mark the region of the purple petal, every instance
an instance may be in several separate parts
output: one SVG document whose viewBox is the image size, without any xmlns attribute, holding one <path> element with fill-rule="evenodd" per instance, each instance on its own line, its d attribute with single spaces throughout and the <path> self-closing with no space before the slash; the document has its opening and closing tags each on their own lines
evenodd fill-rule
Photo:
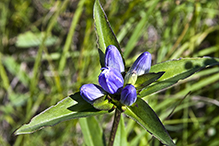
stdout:
<svg viewBox="0 0 219 146">
<path fill-rule="evenodd" d="M 104 68 L 104 70 L 100 73 L 99 78 L 99 83 L 104 90 L 111 94 L 115 94 L 120 92 L 120 90 L 123 86 L 124 82 L 123 78 L 120 72 L 117 70 L 113 68 Z"/>
<path fill-rule="evenodd" d="M 124 87 L 121 93 L 121 95 L 120 102 L 125 105 L 130 106 L 134 103 L 135 103 L 135 102 L 137 98 L 137 94 L 136 90 L 134 86 L 130 84 L 126 85 L 125 89 Z"/>
<path fill-rule="evenodd" d="M 106 94 L 104 90 L 99 86 L 94 84 L 87 84 L 83 85 L 80 89 L 80 94 L 84 100 L 91 104 L 97 99 L 100 97 L 104 96 Z"/>
<path fill-rule="evenodd" d="M 130 68 L 128 72 L 137 72 L 135 73 L 139 76 L 141 75 L 149 72 L 151 67 L 151 54 L 149 52 L 145 52 L 141 54 L 136 60 L 133 64 L 131 68 Z"/>
<path fill-rule="evenodd" d="M 124 65 L 123 60 L 119 51 L 115 46 L 111 45 L 110 45 L 106 48 L 105 59 L 105 67 L 108 67 L 113 68 L 119 71 L 120 72 L 124 72 Z"/>
</svg>

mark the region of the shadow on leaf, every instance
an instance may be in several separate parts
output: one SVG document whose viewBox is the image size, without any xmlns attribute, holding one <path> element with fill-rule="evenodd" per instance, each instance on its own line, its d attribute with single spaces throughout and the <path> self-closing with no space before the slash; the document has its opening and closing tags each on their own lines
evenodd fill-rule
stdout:
<svg viewBox="0 0 219 146">
<path fill-rule="evenodd" d="M 79 112 L 95 112 L 100 110 L 95 109 L 92 105 L 86 102 L 81 96 L 79 92 L 76 92 L 76 93 L 69 96 L 72 100 L 77 101 L 78 103 L 74 105 L 67 108 L 68 109 L 74 112 L 76 111 Z"/>
</svg>

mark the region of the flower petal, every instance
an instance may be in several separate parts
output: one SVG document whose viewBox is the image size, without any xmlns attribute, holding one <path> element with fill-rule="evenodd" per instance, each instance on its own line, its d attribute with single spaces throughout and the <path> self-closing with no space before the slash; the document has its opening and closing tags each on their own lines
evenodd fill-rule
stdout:
<svg viewBox="0 0 219 146">
<path fill-rule="evenodd" d="M 151 67 L 151 54 L 149 52 L 145 52 L 141 54 L 136 60 L 133 64 L 131 68 L 130 68 L 128 72 L 133 73 L 131 72 L 136 72 L 137 76 L 140 76 L 141 75 L 149 72 Z"/>
<path fill-rule="evenodd" d="M 80 89 L 80 94 L 84 100 L 91 104 L 97 99 L 100 97 L 104 96 L 106 94 L 104 90 L 99 86 L 94 84 L 87 84 L 83 85 Z"/>
<path fill-rule="evenodd" d="M 105 59 L 105 67 L 108 67 L 113 68 L 119 71 L 120 72 L 124 72 L 124 65 L 123 60 L 119 51 L 114 45 L 110 45 L 106 48 Z"/>
<path fill-rule="evenodd" d="M 121 95 L 120 102 L 125 105 L 130 106 L 134 103 L 135 103 L 135 102 L 137 98 L 137 94 L 136 90 L 134 86 L 130 84 L 126 85 L 125 89 L 124 87 L 121 93 Z"/>
<path fill-rule="evenodd" d="M 124 81 L 122 76 L 121 73 L 117 70 L 113 68 L 103 68 L 104 70 L 100 73 L 99 78 L 99 83 L 104 90 L 111 94 L 115 94 L 120 92 L 122 87 L 123 87 Z"/>
</svg>

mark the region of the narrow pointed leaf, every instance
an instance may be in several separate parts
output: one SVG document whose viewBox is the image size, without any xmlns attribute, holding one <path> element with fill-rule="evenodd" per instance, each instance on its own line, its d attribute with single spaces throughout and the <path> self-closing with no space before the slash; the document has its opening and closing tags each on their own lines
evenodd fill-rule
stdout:
<svg viewBox="0 0 219 146">
<path fill-rule="evenodd" d="M 219 58 L 216 58 L 205 57 L 201 58 L 187 58 L 175 60 L 172 60 L 157 64 L 151 67 L 150 73 L 151 72 L 159 72 L 164 71 L 165 73 L 162 77 L 158 79 L 156 83 L 152 84 L 149 86 L 145 88 L 140 92 L 140 96 L 138 97 L 142 97 L 155 93 L 173 85 L 179 81 L 189 77 L 190 76 L 196 72 L 208 67 L 216 65 L 219 65 Z"/>
<path fill-rule="evenodd" d="M 105 50 L 109 45 L 113 45 L 117 47 L 119 50 L 121 52 L 119 44 L 115 35 L 111 27 L 107 17 L 99 1 L 100 0 L 95 0 L 94 8 L 93 11 L 93 15 L 95 24 L 96 32 L 98 36 L 99 46 L 100 44 L 100 48 L 104 53 L 105 51 Z"/>
<path fill-rule="evenodd" d="M 93 10 L 93 14 L 95 25 L 97 35 L 98 39 L 99 49 L 100 49 L 99 53 L 100 55 L 100 59 L 101 65 L 103 64 L 104 60 L 103 54 L 102 56 L 101 53 L 102 52 L 104 53 L 106 49 L 109 45 L 113 45 L 117 47 L 121 54 L 121 51 L 120 46 L 114 33 L 111 27 L 108 19 L 99 1 L 100 0 L 95 0 L 94 8 Z"/>
<path fill-rule="evenodd" d="M 135 84 L 135 88 L 136 86 L 137 90 L 140 90 L 145 87 L 149 85 L 161 77 L 165 72 L 160 72 L 156 73 L 149 73 L 142 75 L 138 77 L 136 82 Z"/>
<path fill-rule="evenodd" d="M 105 67 L 105 55 L 101 49 L 98 49 L 99 59 L 99 60 L 101 67 Z"/>
<path fill-rule="evenodd" d="M 99 123 L 95 117 L 90 117 L 86 118 L 83 118 L 79 119 L 79 123 L 83 134 L 84 140 L 87 146 L 104 146 L 106 145 L 103 132 L 101 127 L 100 127 Z"/>
<path fill-rule="evenodd" d="M 144 128 L 150 133 L 163 143 L 163 144 L 171 146 L 175 146 L 175 145 L 172 140 L 165 128 L 159 119 L 156 114 L 146 102 L 140 98 L 138 98 L 135 104 L 135 105 L 127 107 L 126 111 L 124 113 L 128 116 L 132 118 L 134 120 Z"/>
<path fill-rule="evenodd" d="M 25 124 L 15 131 L 14 135 L 25 134 L 29 134 L 34 132 L 47 126 L 53 126 L 63 121 L 69 120 L 71 119 L 84 117 L 98 115 L 103 114 L 108 112 L 106 111 L 100 111 L 96 109 L 91 105 L 84 100 L 82 98 L 79 93 L 80 92 L 78 92 L 74 94 L 69 96 L 57 103 L 56 105 L 52 106 L 31 119 L 30 123 L 26 124 Z"/>
</svg>

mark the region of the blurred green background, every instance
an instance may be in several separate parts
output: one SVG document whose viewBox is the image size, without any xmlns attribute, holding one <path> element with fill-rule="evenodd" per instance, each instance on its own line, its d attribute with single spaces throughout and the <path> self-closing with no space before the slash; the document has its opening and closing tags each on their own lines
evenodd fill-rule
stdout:
<svg viewBox="0 0 219 146">
<path fill-rule="evenodd" d="M 82 133 L 77 119 L 64 122 L 52 127 L 48 127 L 29 135 L 14 136 L 13 132 L 23 124 L 28 123 L 33 117 L 70 94 L 78 91 L 81 85 L 87 83 L 97 83 L 97 78 L 100 72 L 96 37 L 93 18 L 93 8 L 94 0 L 65 0 L 61 1 L 49 0 L 1 0 L 0 5 L 0 98 L 0 145 L 4 146 L 13 145 L 18 146 L 49 145 L 53 146 L 60 145 L 84 145 Z M 168 60 L 183 57 L 200 57 L 204 56 L 219 57 L 219 0 L 109 0 L 101 2 L 123 51 L 127 66 L 131 65 L 141 52 L 148 51 L 152 54 L 154 64 Z M 177 145 L 193 145 L 214 146 L 219 144 L 219 66 L 214 66 L 199 72 L 169 89 L 152 96 L 145 97 L 149 104 L 156 112 Z M 125 118 L 127 137 L 130 146 L 141 145 L 153 145 L 157 146 L 161 144 L 140 126 L 129 118 Z M 96 117 L 103 128 L 108 141 L 113 114 Z M 176 106 L 175 111 L 171 118 L 166 118 Z M 181 103 L 182 98 L 190 91 L 192 92 Z"/>
</svg>

